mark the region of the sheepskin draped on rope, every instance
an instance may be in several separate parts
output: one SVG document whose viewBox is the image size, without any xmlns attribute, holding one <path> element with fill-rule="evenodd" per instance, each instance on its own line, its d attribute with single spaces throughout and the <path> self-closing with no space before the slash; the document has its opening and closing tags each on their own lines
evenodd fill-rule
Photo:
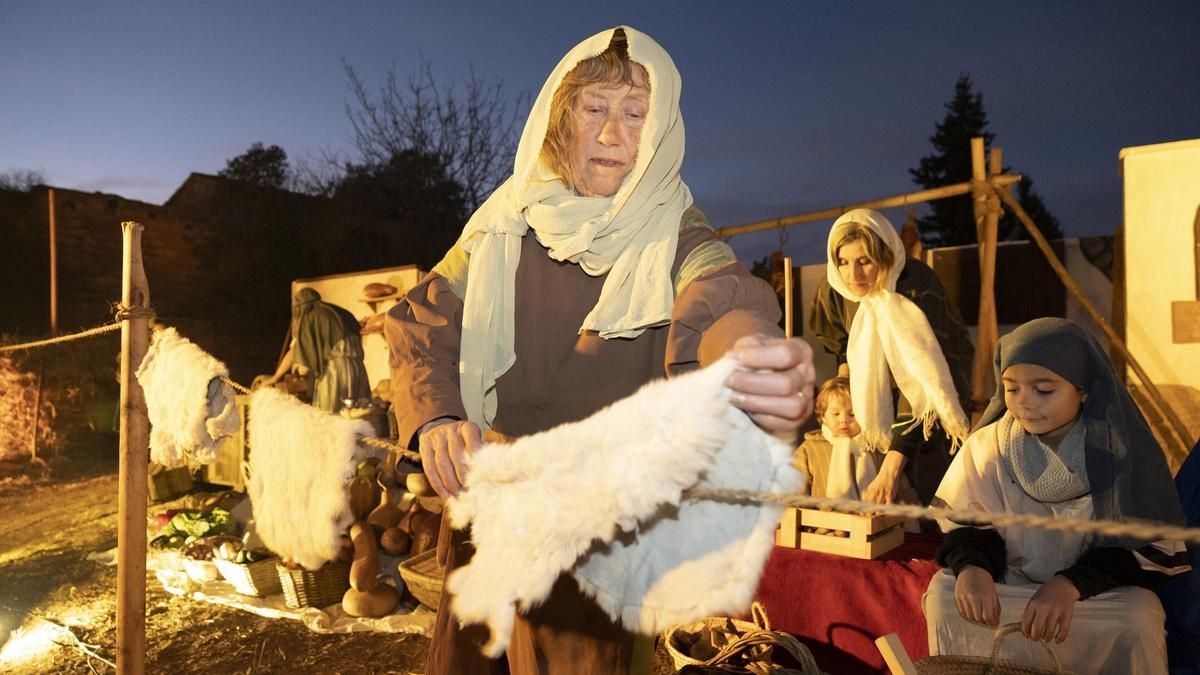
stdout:
<svg viewBox="0 0 1200 675">
<path fill-rule="evenodd" d="M 146 393 L 147 412 L 151 426 L 150 451 L 152 460 L 169 468 L 187 463 L 213 463 L 217 457 L 217 448 L 224 439 L 237 433 L 241 423 L 233 390 L 223 381 L 229 374 L 226 366 L 179 334 L 173 327 L 154 332 L 152 342 L 136 373 L 137 378 Z"/>
<path fill-rule="evenodd" d="M 587 419 L 518 440 L 510 445 L 486 445 L 470 456 L 464 491 L 450 501 L 447 508 L 455 528 L 471 527 L 476 554 L 468 565 L 453 572 L 445 583 L 454 596 L 454 612 L 465 623 L 486 623 L 492 635 L 483 652 L 494 657 L 508 647 L 515 610 L 527 610 L 545 599 L 558 575 L 567 570 L 610 616 L 634 631 L 650 634 L 699 617 L 745 610 L 757 586 L 783 508 L 778 503 L 683 501 L 683 491 L 699 486 L 790 491 L 799 488 L 803 478 L 791 465 L 792 446 L 763 432 L 742 412 L 731 405 L 724 382 L 739 365 L 724 358 L 708 368 L 669 380 L 656 381 Z"/>
<path fill-rule="evenodd" d="M 249 429 L 253 450 L 250 454 L 250 476 L 248 488 L 257 530 L 267 547 L 280 555 L 293 558 L 307 569 L 314 570 L 338 555 L 340 536 L 353 522 L 347 487 L 359 462 L 373 455 L 373 451 L 360 445 L 357 438 L 371 434 L 371 424 L 362 420 L 352 420 L 325 412 L 271 388 L 263 388 L 251 394 Z"/>
</svg>

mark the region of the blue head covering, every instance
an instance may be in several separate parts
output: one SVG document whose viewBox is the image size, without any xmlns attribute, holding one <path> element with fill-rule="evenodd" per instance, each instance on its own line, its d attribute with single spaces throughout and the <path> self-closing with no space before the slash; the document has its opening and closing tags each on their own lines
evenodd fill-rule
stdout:
<svg viewBox="0 0 1200 675">
<path fill-rule="evenodd" d="M 994 363 L 996 390 L 976 429 L 994 422 L 1006 412 L 1002 374 L 1010 366 L 1021 364 L 1037 365 L 1050 370 L 1086 393 L 1086 400 L 1082 403 L 1079 423 L 1085 425 L 1085 461 L 1096 517 L 1107 520 L 1138 519 L 1183 525 L 1184 517 L 1164 453 L 1145 420 L 1116 374 L 1107 355 L 1093 335 L 1076 322 L 1058 318 L 1042 318 L 1027 322 L 999 340 Z M 1098 545 L 1117 545 L 1134 548 L 1148 542 L 1127 538 L 1098 540 Z"/>
</svg>

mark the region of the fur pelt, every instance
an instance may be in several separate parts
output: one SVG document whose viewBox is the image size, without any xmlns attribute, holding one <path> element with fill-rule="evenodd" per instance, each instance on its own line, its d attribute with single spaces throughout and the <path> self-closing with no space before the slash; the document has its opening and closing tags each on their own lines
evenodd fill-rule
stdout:
<svg viewBox="0 0 1200 675">
<path fill-rule="evenodd" d="M 703 486 L 763 490 L 794 490 L 803 479 L 791 465 L 791 446 L 764 433 L 729 403 L 725 381 L 738 365 L 726 358 L 706 369 L 670 380 L 656 381 L 585 420 L 561 426 L 507 445 L 486 445 L 470 457 L 464 490 L 448 506 L 454 528 L 471 527 L 476 553 L 470 563 L 449 575 L 446 588 L 454 595 L 453 610 L 463 623 L 487 623 L 492 635 L 483 652 L 495 657 L 508 646 L 516 610 L 527 610 L 544 600 L 560 573 L 571 570 L 581 586 L 614 619 L 634 631 L 652 634 L 673 624 L 747 609 L 757 586 L 782 509 L 773 504 L 680 500 L 684 489 Z"/>
<path fill-rule="evenodd" d="M 358 463 L 373 452 L 358 446 L 357 437 L 373 435 L 370 424 L 327 413 L 271 388 L 263 388 L 251 394 L 249 414 L 250 472 L 248 491 L 258 532 L 268 548 L 282 556 L 293 558 L 307 569 L 314 570 L 337 555 L 341 534 L 352 522 L 347 485 L 355 474 Z"/>
<path fill-rule="evenodd" d="M 187 463 L 210 463 L 216 460 L 217 448 L 224 439 L 236 433 L 241 423 L 233 390 L 219 378 L 229 376 L 225 365 L 182 336 L 173 327 L 154 332 L 152 342 L 135 374 L 145 393 L 148 417 L 151 425 L 150 444 L 151 459 L 170 468 Z"/>
</svg>

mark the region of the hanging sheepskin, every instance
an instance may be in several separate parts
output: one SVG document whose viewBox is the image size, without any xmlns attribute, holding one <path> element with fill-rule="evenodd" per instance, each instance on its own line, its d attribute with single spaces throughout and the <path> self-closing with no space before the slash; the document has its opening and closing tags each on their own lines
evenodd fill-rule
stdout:
<svg viewBox="0 0 1200 675">
<path fill-rule="evenodd" d="M 761 431 L 745 414 L 728 403 L 727 377 L 739 366 L 725 358 L 706 369 L 669 380 L 654 382 L 589 418 L 516 441 L 513 445 L 486 445 L 471 456 L 464 491 L 448 504 L 454 528 L 470 525 L 476 552 L 470 564 L 451 573 L 446 586 L 454 595 L 453 609 L 463 623 L 486 623 L 492 635 L 482 651 L 493 658 L 506 650 L 513 626 L 514 610 L 526 610 L 544 601 L 559 573 L 570 569 L 582 588 L 614 619 L 633 631 L 651 635 L 675 624 L 746 609 L 752 600 L 783 509 L 780 505 L 682 499 L 684 490 L 695 487 L 716 487 L 763 491 L 795 491 L 803 480 L 791 464 L 792 446 Z"/>
<path fill-rule="evenodd" d="M 150 437 L 151 460 L 167 467 L 173 467 L 188 463 L 211 463 L 217 459 L 217 448 L 224 439 L 237 433 L 241 423 L 237 409 L 234 391 L 220 379 L 229 375 L 225 365 L 182 336 L 173 327 L 155 331 L 151 344 L 135 375 L 144 390 L 149 421 L 152 427 Z"/>
<path fill-rule="evenodd" d="M 250 474 L 248 489 L 257 530 L 267 547 L 282 556 L 293 558 L 307 569 L 314 570 L 335 557 L 340 547 L 340 535 L 353 521 L 347 485 L 355 474 L 358 463 L 375 453 L 358 445 L 358 437 L 374 435 L 370 424 L 327 413 L 271 388 L 263 388 L 251 394 L 249 414 Z"/>
</svg>

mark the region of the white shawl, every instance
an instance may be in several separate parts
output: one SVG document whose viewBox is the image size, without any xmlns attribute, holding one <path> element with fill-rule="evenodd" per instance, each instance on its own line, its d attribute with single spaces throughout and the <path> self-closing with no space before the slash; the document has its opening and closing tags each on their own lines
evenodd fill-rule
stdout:
<svg viewBox="0 0 1200 675">
<path fill-rule="evenodd" d="M 624 26 L 630 58 L 645 67 L 650 79 L 650 108 L 642 130 L 635 167 L 613 197 L 580 197 L 544 168 L 540 160 L 553 97 L 563 79 L 579 62 L 602 53 L 609 46 L 615 29 L 605 30 L 580 43 L 562 59 L 546 81 L 533 106 L 522 135 L 511 176 L 473 214 L 455 246 L 469 254 L 459 364 L 461 394 L 470 421 L 489 429 L 497 408 L 495 381 L 515 363 L 514 334 L 515 281 L 522 239 L 531 228 L 552 259 L 577 263 L 591 276 L 607 275 L 598 301 L 579 329 L 597 331 L 602 338 L 635 337 L 647 328 L 669 321 L 674 299 L 671 273 L 682 213 L 693 203 L 690 192 L 679 176 L 684 150 L 684 127 L 679 109 L 680 77 L 669 55 L 650 37 Z M 445 260 L 433 269 L 444 276 L 457 276 Z"/>
<path fill-rule="evenodd" d="M 859 442 L 861 436 L 847 437 L 834 436 L 830 428 L 822 424 L 821 431 L 823 436 L 832 446 L 826 480 L 825 497 L 851 499 L 859 500 L 878 473 L 878 465 L 873 452 L 864 448 Z"/>
<path fill-rule="evenodd" d="M 890 447 L 894 410 L 889 372 L 902 393 L 911 405 L 916 423 L 922 424 L 927 439 L 934 422 L 938 421 L 957 446 L 969 433 L 968 420 L 962 409 L 943 353 L 922 310 L 907 298 L 895 292 L 896 282 L 903 268 L 906 256 L 903 244 L 891 223 L 880 213 L 867 209 L 854 209 L 837 218 L 831 229 L 828 241 L 827 280 L 840 295 L 860 304 L 849 331 L 847 361 L 850 369 L 851 397 L 856 418 L 862 427 L 863 443 L 870 449 Z M 887 278 L 879 289 L 860 296 L 841 279 L 835 258 L 835 235 L 843 223 L 860 223 L 876 234 L 894 254 L 896 261 L 887 272 Z"/>
</svg>

